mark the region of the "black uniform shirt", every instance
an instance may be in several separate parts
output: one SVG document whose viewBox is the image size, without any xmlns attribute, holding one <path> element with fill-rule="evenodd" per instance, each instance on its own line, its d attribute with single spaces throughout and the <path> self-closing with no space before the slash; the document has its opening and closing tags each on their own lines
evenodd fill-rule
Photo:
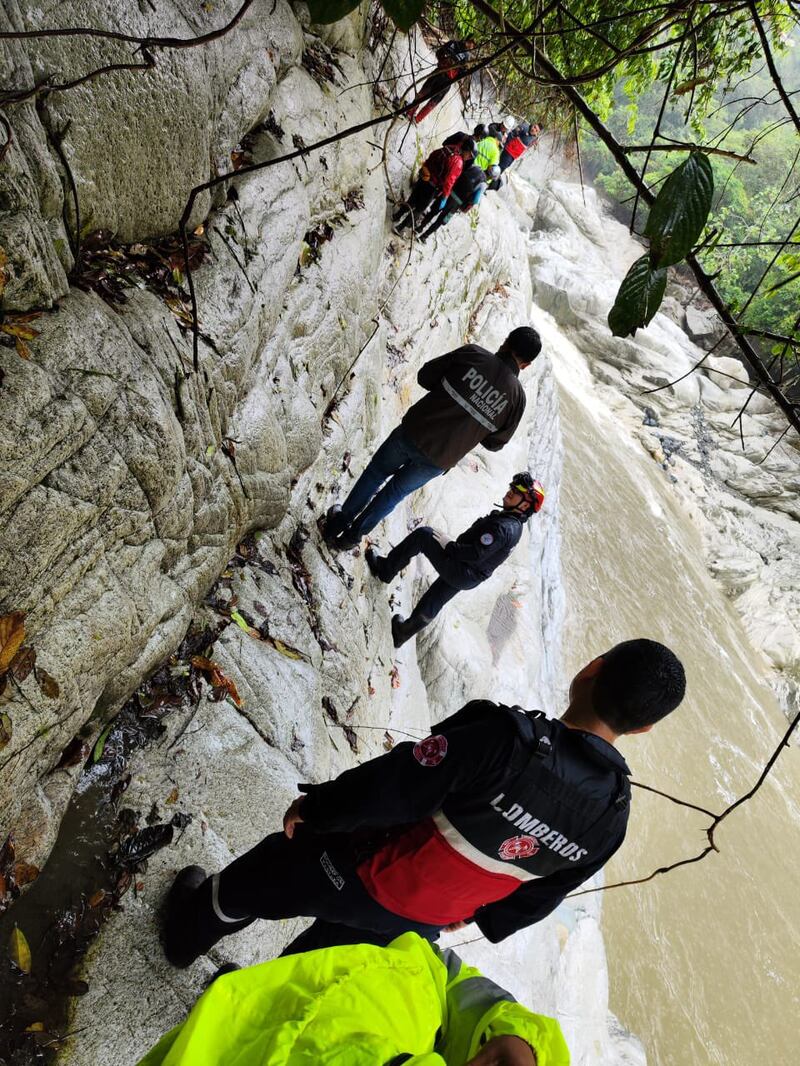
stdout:
<svg viewBox="0 0 800 1066">
<path fill-rule="evenodd" d="M 478 444 L 492 451 L 499 451 L 513 436 L 525 409 L 525 397 L 516 360 L 509 354 L 494 354 L 477 345 L 469 344 L 428 362 L 418 373 L 418 383 L 430 392 L 406 412 L 401 424 L 407 436 L 431 462 L 442 469 L 449 469 Z"/>
</svg>

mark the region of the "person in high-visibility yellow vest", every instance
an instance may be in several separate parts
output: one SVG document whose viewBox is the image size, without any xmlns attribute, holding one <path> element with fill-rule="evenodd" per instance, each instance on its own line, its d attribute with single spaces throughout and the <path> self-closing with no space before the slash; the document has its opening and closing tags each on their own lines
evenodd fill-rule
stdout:
<svg viewBox="0 0 800 1066">
<path fill-rule="evenodd" d="M 569 1066 L 569 1052 L 557 1021 L 523 1008 L 512 996 L 447 950 L 441 950 L 411 931 L 395 939 L 385 948 L 364 944 L 337 946 L 280 958 L 218 977 L 199 999 L 186 1020 L 165 1035 L 137 1066 L 364 1066 L 524 1066 Z"/>
</svg>

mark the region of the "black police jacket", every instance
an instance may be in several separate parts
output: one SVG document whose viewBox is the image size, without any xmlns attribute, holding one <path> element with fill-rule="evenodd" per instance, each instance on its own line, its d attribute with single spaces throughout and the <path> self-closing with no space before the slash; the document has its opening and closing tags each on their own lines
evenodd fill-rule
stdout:
<svg viewBox="0 0 800 1066">
<path fill-rule="evenodd" d="M 419 370 L 417 382 L 429 392 L 408 410 L 402 420 L 403 431 L 431 463 L 444 470 L 449 469 L 478 444 L 492 451 L 498 451 L 511 439 L 522 417 L 526 400 L 515 359 L 509 353 L 495 354 L 478 345 L 468 344 L 428 362 Z"/>
<path fill-rule="evenodd" d="M 348 771 L 326 784 L 300 786 L 306 793 L 300 815 L 313 832 L 349 834 L 360 841 L 366 829 L 386 829 L 357 870 L 369 894 L 390 911 L 413 920 L 441 926 L 457 920 L 473 920 L 490 941 L 496 942 L 548 915 L 567 895 L 603 866 L 624 840 L 629 810 L 628 766 L 615 748 L 597 736 L 570 728 L 536 713 L 474 700 L 434 729 L 433 735 L 418 742 L 399 743 L 391 752 Z"/>
<path fill-rule="evenodd" d="M 502 510 L 496 510 L 478 520 L 447 545 L 445 551 L 448 557 L 464 566 L 465 578 L 474 577 L 474 584 L 478 584 L 487 579 L 508 557 L 521 538 L 526 518 L 518 513 Z"/>
</svg>

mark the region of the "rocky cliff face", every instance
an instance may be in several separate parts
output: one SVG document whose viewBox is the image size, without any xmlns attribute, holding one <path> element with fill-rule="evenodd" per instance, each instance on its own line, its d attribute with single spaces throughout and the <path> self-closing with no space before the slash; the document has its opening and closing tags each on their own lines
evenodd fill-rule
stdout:
<svg viewBox="0 0 800 1066">
<path fill-rule="evenodd" d="M 213 624 L 231 603 L 271 634 L 267 643 L 229 624 L 216 644 L 214 658 L 237 687 L 243 706 L 204 699 L 175 709 L 158 744 L 136 757 L 125 805 L 137 811 L 183 809 L 195 818 L 175 845 L 159 854 L 89 956 L 89 993 L 78 1002 L 70 1064 L 130 1062 L 187 1010 L 203 981 L 224 958 L 247 964 L 277 951 L 299 928 L 296 922 L 252 927 L 182 974 L 163 965 L 154 912 L 171 875 L 190 860 L 217 869 L 275 828 L 299 781 L 324 778 L 408 735 L 419 736 L 469 695 L 558 709 L 564 681 L 559 649 L 563 599 L 559 569 L 559 490 L 562 444 L 551 350 L 527 373 L 527 419 L 507 450 L 473 455 L 398 509 L 381 533 L 391 543 L 421 519 L 456 533 L 496 500 L 510 473 L 529 464 L 548 487 L 548 503 L 510 563 L 472 595 L 459 597 L 416 643 L 394 653 L 389 636 L 389 594 L 406 609 L 430 579 L 416 564 L 391 590 L 375 586 L 360 555 L 330 556 L 315 525 L 332 498 L 341 498 L 416 393 L 415 374 L 423 360 L 473 338 L 491 347 L 532 314 L 552 338 L 566 337 L 588 356 L 600 397 L 623 417 L 664 471 L 687 485 L 719 575 L 758 625 L 752 633 L 787 680 L 797 666 L 797 617 L 790 612 L 797 490 L 778 450 L 758 468 L 775 416 L 751 402 L 741 457 L 726 423 L 745 391 L 739 364 L 710 363 L 736 380 L 705 372 L 647 399 L 662 425 L 645 427 L 631 388 L 662 383 L 692 365 L 695 351 L 685 335 L 662 316 L 633 342 L 610 338 L 604 324 L 616 282 L 636 253 L 625 232 L 603 217 L 591 193 L 553 180 L 542 159 L 531 159 L 503 195 L 486 197 L 477 224 L 460 217 L 422 250 L 390 237 L 386 198 L 401 192 L 416 159 L 464 121 L 452 98 L 418 132 L 386 125 L 237 181 L 235 197 L 199 198 L 192 226 L 204 223 L 210 253 L 195 273 L 202 331 L 199 372 L 193 372 L 190 337 L 163 298 L 145 288 L 125 288 L 126 303 L 114 306 L 65 282 L 72 261 L 61 211 L 75 230 L 67 176 L 47 137 L 58 136 L 78 193 L 83 229 L 107 228 L 129 243 L 173 233 L 191 187 L 230 167 L 230 153 L 243 139 L 254 160 L 270 159 L 374 116 L 371 84 L 387 47 L 360 14 L 317 34 L 282 0 L 263 0 L 228 36 L 203 48 L 159 53 L 152 71 L 114 74 L 17 110 L 0 205 L 0 239 L 14 267 L 5 302 L 21 310 L 58 303 L 39 319 L 29 361 L 1 348 L 0 604 L 27 612 L 29 641 L 61 689 L 58 698 L 44 698 L 32 674 L 3 706 L 13 725 L 12 740 L 0 754 L 2 819 L 29 860 L 47 854 L 81 769 L 56 767 L 76 733 L 93 743 L 108 716 L 175 648 L 190 624 Z M 607 986 L 597 898 L 589 895 L 499 951 L 472 944 L 463 949 L 536 1008 L 561 1015 L 577 1063 L 641 1063 L 644 1053 L 607 1015 Z M 6 5 L 13 26 L 113 25 L 131 32 L 189 36 L 224 23 L 239 5 L 229 0 L 208 11 L 183 3 L 124 12 L 100 0 L 45 12 Z M 123 54 L 119 45 L 71 41 L 4 48 L 6 80 L 28 85 L 55 71 L 71 79 Z M 407 56 L 397 47 L 381 73 L 392 79 Z M 775 601 L 787 604 L 787 629 L 774 625 Z M 260 531 L 225 569 L 245 533 Z M 103 770 L 79 778 L 83 789 Z"/>
</svg>

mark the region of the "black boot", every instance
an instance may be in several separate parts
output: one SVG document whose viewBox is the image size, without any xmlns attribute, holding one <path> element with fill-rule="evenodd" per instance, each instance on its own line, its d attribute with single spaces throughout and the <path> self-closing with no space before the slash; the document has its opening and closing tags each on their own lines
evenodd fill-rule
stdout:
<svg viewBox="0 0 800 1066">
<path fill-rule="evenodd" d="M 346 520 L 341 517 L 341 505 L 335 504 L 327 510 L 323 536 L 324 540 L 329 546 L 333 546 L 336 539 L 344 530 L 347 524 Z"/>
<path fill-rule="evenodd" d="M 373 547 L 368 547 L 365 552 L 365 559 L 371 574 L 384 583 L 389 583 L 395 575 L 389 574 L 386 564 L 386 558 L 378 554 Z"/>
<path fill-rule="evenodd" d="M 428 624 L 428 620 L 412 614 L 407 620 L 398 615 L 393 615 L 391 621 L 391 628 L 394 646 L 398 648 L 400 647 Z"/>
<path fill-rule="evenodd" d="M 163 931 L 163 943 L 165 955 L 170 963 L 177 968 L 186 968 L 226 935 L 244 928 L 254 920 L 248 917 L 233 921 L 222 921 L 215 912 L 213 898 L 213 877 L 207 877 L 205 872 L 200 866 L 189 866 L 179 872 L 168 893 Z"/>
</svg>

